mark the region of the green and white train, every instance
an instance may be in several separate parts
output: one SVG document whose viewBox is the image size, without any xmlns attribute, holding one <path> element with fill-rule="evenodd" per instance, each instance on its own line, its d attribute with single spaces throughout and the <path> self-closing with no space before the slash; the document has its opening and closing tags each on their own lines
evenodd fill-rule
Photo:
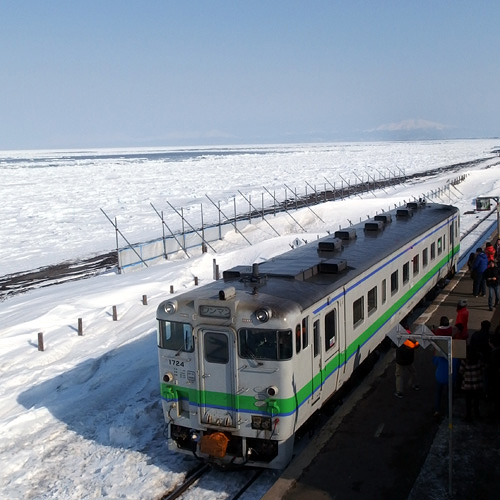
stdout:
<svg viewBox="0 0 500 500">
<path fill-rule="evenodd" d="M 272 468 L 284 468 L 292 457 L 295 433 L 349 378 L 355 369 L 439 281 L 455 272 L 460 246 L 459 210 L 452 206 L 417 201 L 338 231 L 333 235 L 296 248 L 259 265 L 239 266 L 224 272 L 222 279 L 200 287 L 161 303 L 157 309 L 159 360 L 162 401 L 170 449 L 191 454 L 224 467 L 245 465 Z"/>
</svg>

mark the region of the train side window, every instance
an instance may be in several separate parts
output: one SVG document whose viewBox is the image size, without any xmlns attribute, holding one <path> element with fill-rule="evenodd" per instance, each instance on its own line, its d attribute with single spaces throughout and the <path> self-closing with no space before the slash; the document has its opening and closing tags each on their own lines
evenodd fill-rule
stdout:
<svg viewBox="0 0 500 500">
<path fill-rule="evenodd" d="M 296 353 L 299 353 L 301 350 L 301 336 L 302 338 L 301 331 L 301 325 L 300 323 L 296 325 L 296 331 L 295 329 L 296 337 Z"/>
<path fill-rule="evenodd" d="M 430 251 L 431 255 L 431 260 L 434 260 L 436 257 L 436 245 L 434 241 L 433 243 L 431 243 Z"/>
<path fill-rule="evenodd" d="M 418 254 L 413 257 L 412 265 L 413 263 L 413 276 L 414 276 L 418 275 L 419 271 L 419 256 Z"/>
<path fill-rule="evenodd" d="M 399 286 L 399 281 L 398 272 L 396 269 L 391 275 L 391 293 L 393 296 L 396 292 L 397 293 Z"/>
<path fill-rule="evenodd" d="M 325 350 L 327 351 L 333 347 L 336 343 L 336 311 L 332 309 L 332 311 L 325 315 L 325 329 L 324 327 L 325 335 Z"/>
<path fill-rule="evenodd" d="M 377 309 L 377 287 L 375 287 L 368 291 L 367 297 L 368 313 L 369 315 Z"/>
<path fill-rule="evenodd" d="M 443 249 L 443 244 L 442 237 L 438 238 L 437 247 L 438 245 L 438 255 L 440 255 L 442 253 Z"/>
<path fill-rule="evenodd" d="M 382 298 L 382 304 L 385 304 L 387 299 L 387 283 L 386 279 L 383 279 L 382 282 L 381 286 Z"/>
<path fill-rule="evenodd" d="M 409 274 L 410 276 L 409 267 L 409 262 L 406 262 L 403 266 L 402 274 L 403 276 L 403 284 L 406 284 L 409 280 Z"/>
<path fill-rule="evenodd" d="M 308 321 L 308 317 L 304 317 L 302 321 L 302 348 L 305 349 L 308 345 L 308 330 L 307 325 Z"/>
<path fill-rule="evenodd" d="M 364 295 L 353 302 L 353 326 L 356 326 L 361 323 L 364 319 Z"/>
<path fill-rule="evenodd" d="M 320 324 L 319 320 L 316 320 L 313 324 L 313 341 L 314 357 L 318 356 L 320 351 Z"/>
<path fill-rule="evenodd" d="M 443 235 L 443 250 L 446 250 L 446 235 Z"/>
<path fill-rule="evenodd" d="M 422 254 L 422 263 L 423 267 L 426 267 L 428 264 L 428 248 L 424 248 Z"/>
</svg>

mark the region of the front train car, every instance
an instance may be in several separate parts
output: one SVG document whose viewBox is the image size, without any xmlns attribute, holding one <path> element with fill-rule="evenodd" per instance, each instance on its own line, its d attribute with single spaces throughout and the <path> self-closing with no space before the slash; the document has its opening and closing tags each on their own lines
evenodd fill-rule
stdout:
<svg viewBox="0 0 500 500">
<path fill-rule="evenodd" d="M 273 297 L 259 291 L 267 279 L 254 270 L 243 279 L 243 290 L 216 282 L 163 303 L 158 310 L 159 327 L 158 336 L 160 375 L 162 379 L 161 391 L 164 412 L 169 428 L 169 447 L 178 451 L 183 450 L 225 466 L 237 466 L 250 462 L 255 465 L 282 469 L 289 460 L 292 452 L 295 423 L 295 397 L 293 387 L 284 381 L 293 380 L 294 339 L 291 325 L 300 314 L 301 306 L 292 300 Z"/>
<path fill-rule="evenodd" d="M 282 469 L 291 460 L 295 432 L 337 391 L 359 365 L 435 285 L 454 272 L 460 247 L 459 212 L 454 206 L 416 202 L 352 226 L 254 266 L 239 266 L 223 272 L 223 279 L 191 290 L 160 304 L 157 311 L 161 393 L 170 449 L 194 455 L 224 467 L 247 465 Z"/>
</svg>

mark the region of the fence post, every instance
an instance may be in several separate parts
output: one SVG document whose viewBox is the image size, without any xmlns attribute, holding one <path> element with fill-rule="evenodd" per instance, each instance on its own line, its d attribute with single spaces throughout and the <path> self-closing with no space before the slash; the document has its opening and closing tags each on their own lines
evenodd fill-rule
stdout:
<svg viewBox="0 0 500 500">
<path fill-rule="evenodd" d="M 147 295 L 143 295 L 142 297 L 142 301 L 143 305 L 147 305 L 148 303 L 147 299 Z"/>
<path fill-rule="evenodd" d="M 83 322 L 82 318 L 78 318 L 78 335 L 81 336 L 83 335 Z"/>
<path fill-rule="evenodd" d="M 116 305 L 113 305 L 112 311 L 112 315 L 113 321 L 117 321 L 117 309 Z"/>
<path fill-rule="evenodd" d="M 38 335 L 38 351 L 44 351 L 44 345 L 43 336 L 43 332 L 39 332 Z"/>
<path fill-rule="evenodd" d="M 195 286 L 198 286 L 198 277 L 195 276 L 194 278 L 194 282 Z"/>
<path fill-rule="evenodd" d="M 170 293 L 174 293 L 174 286 L 172 285 L 170 285 Z"/>
<path fill-rule="evenodd" d="M 216 280 L 217 280 L 217 269 L 218 267 L 216 263 L 216 259 L 214 257 L 213 262 L 213 279 Z"/>
</svg>

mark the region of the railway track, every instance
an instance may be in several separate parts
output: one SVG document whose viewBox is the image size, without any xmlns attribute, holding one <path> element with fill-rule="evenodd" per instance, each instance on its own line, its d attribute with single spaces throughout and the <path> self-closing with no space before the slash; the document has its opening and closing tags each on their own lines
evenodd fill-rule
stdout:
<svg viewBox="0 0 500 500">
<path fill-rule="evenodd" d="M 197 487 L 200 480 L 211 473 L 216 474 L 234 474 L 239 477 L 232 477 L 233 483 L 240 483 L 235 491 L 229 494 L 225 500 L 238 500 L 261 476 L 265 471 L 264 469 L 247 470 L 244 472 L 221 472 L 214 469 L 208 464 L 201 464 L 189 471 L 188 471 L 183 481 L 166 494 L 161 497 L 161 500 L 174 500 L 179 498 L 185 493 Z M 248 472 L 251 470 L 252 474 L 248 478 Z M 218 482 L 215 477 L 215 482 Z M 237 481 L 242 478 L 242 481 Z"/>
</svg>

